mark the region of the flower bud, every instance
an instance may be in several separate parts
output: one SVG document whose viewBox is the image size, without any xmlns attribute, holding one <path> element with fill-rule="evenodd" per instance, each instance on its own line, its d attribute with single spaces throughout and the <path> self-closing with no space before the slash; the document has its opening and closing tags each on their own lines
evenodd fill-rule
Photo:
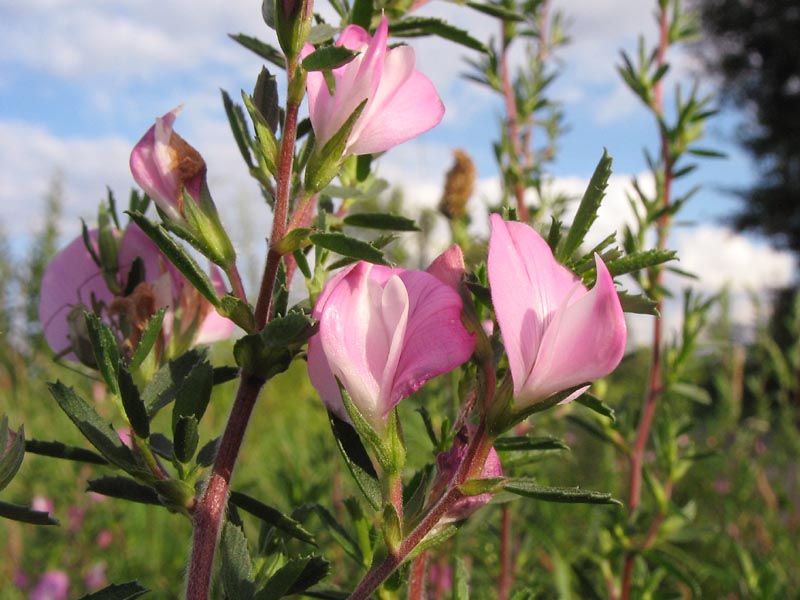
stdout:
<svg viewBox="0 0 800 600">
<path fill-rule="evenodd" d="M 439 204 L 439 211 L 450 220 L 461 218 L 466 215 L 466 208 L 468 200 L 472 196 L 476 179 L 476 170 L 473 162 L 469 155 L 463 150 L 457 150 L 453 151 L 454 163 L 446 176 L 444 191 Z"/>
</svg>

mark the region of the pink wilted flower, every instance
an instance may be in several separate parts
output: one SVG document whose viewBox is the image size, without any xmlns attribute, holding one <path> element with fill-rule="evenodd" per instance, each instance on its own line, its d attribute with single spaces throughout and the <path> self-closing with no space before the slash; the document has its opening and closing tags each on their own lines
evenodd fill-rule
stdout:
<svg viewBox="0 0 800 600">
<path fill-rule="evenodd" d="M 69 589 L 69 579 L 66 573 L 60 570 L 51 570 L 44 573 L 34 588 L 30 593 L 29 600 L 67 600 Z"/>
<path fill-rule="evenodd" d="M 307 85 L 310 118 L 318 147 L 322 148 L 341 127 L 359 105 L 367 99 L 365 107 L 349 136 L 345 150 L 346 156 L 381 152 L 428 131 L 440 122 L 444 114 L 444 107 L 431 81 L 415 68 L 416 61 L 414 49 L 406 46 L 387 48 L 388 22 L 384 15 L 373 38 L 360 26 L 350 25 L 343 30 L 336 44 L 361 53 L 347 64 L 332 71 L 335 83 L 335 90 L 332 96 L 321 71 L 308 72 Z M 311 46 L 306 46 L 304 56 L 311 51 Z"/>
<path fill-rule="evenodd" d="M 488 271 L 492 300 L 508 358 L 517 404 L 522 407 L 539 402 L 556 393 L 607 375 L 619 364 L 624 352 L 626 340 L 626 326 L 619 298 L 608 270 L 599 256 L 595 255 L 597 282 L 591 290 L 587 289 L 576 275 L 556 261 L 546 241 L 528 225 L 504 220 L 496 214 L 491 217 L 492 228 L 489 245 Z M 569 401 L 584 392 L 583 388 L 570 396 Z"/>
<path fill-rule="evenodd" d="M 414 392 L 430 379 L 455 368 L 469 359 L 474 347 L 474 337 L 467 332 L 460 319 L 462 303 L 456 290 L 429 273 L 381 266 L 360 262 L 334 276 L 326 285 L 315 306 L 312 316 L 319 320 L 319 332 L 309 342 L 308 360 L 309 376 L 328 408 L 344 419 L 348 419 L 334 375 L 339 378 L 357 408 L 374 427 L 382 429 L 388 414 L 397 403 Z"/>
<path fill-rule="evenodd" d="M 80 235 L 57 254 L 47 267 L 42 280 L 39 314 L 45 338 L 52 349 L 67 359 L 93 366 L 94 359 L 85 328 L 83 311 L 94 311 L 116 331 L 124 350 L 131 351 L 135 348 L 148 321 L 159 308 L 168 306 L 162 326 L 162 347 L 175 338 L 183 343 L 209 343 L 229 337 L 233 331 L 233 323 L 217 314 L 211 304 L 200 295 L 137 225 L 130 224 L 121 237 L 118 253 L 117 293 L 111 290 L 100 268 L 95 262 Z M 141 281 L 131 281 L 131 269 L 138 257 L 142 260 L 145 275 Z M 212 272 L 212 280 L 220 293 L 226 288 L 216 267 Z M 88 233 L 93 247 L 97 250 L 97 229 Z"/>
<path fill-rule="evenodd" d="M 170 220 L 182 224 L 186 223 L 183 212 L 183 191 L 184 187 L 195 200 L 199 199 L 202 185 L 206 175 L 206 164 L 198 151 L 173 130 L 173 123 L 183 107 L 179 106 L 158 119 L 135 146 L 130 157 L 130 168 L 135 180 Z"/>
</svg>

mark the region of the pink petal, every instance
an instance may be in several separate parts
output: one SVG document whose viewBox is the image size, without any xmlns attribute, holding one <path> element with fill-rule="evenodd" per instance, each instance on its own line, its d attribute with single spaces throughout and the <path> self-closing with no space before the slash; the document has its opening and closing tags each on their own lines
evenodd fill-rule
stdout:
<svg viewBox="0 0 800 600">
<path fill-rule="evenodd" d="M 455 291 L 428 273 L 413 271 L 407 271 L 399 275 L 408 291 L 409 303 L 408 320 L 402 354 L 398 363 L 391 394 L 391 404 L 385 408 L 385 414 L 400 401 L 415 392 L 429 379 L 450 371 L 467 361 L 473 352 L 475 341 L 474 336 L 468 333 L 461 322 L 462 301 Z"/>
<path fill-rule="evenodd" d="M 580 281 L 574 274 L 557 262 L 545 240 L 526 224 L 505 221 L 495 213 L 491 218 L 492 227 L 489 245 L 488 272 L 493 304 L 505 346 L 514 385 L 514 393 L 518 395 L 540 353 L 539 349 L 548 324 L 571 291 L 576 294 L 573 300 L 585 293 L 585 289 L 575 290 Z"/>
<path fill-rule="evenodd" d="M 459 245 L 454 244 L 434 260 L 425 271 L 432 275 L 453 289 L 458 292 L 461 280 L 466 270 L 463 253 Z"/>
<path fill-rule="evenodd" d="M 597 282 L 593 288 L 574 302 L 570 301 L 560 309 L 545 333 L 536 362 L 519 399 L 522 403 L 532 403 L 565 389 L 606 376 L 617 367 L 624 353 L 626 341 L 626 326 L 621 304 L 610 274 L 599 256 L 595 255 Z"/>
<path fill-rule="evenodd" d="M 93 296 L 97 301 L 109 304 L 113 298 L 98 267 L 85 247 L 82 236 L 78 236 L 65 248 L 56 255 L 46 268 L 41 285 L 39 308 L 39 318 L 46 341 L 52 350 L 57 354 L 71 347 L 69 336 L 70 329 L 68 319 L 71 311 L 82 305 L 87 310 L 91 310 Z M 89 232 L 89 236 L 96 251 L 98 233 L 96 229 Z M 70 352 L 63 356 L 70 361 L 78 361 L 77 355 Z M 83 318 L 80 312 L 75 318 Z"/>
<path fill-rule="evenodd" d="M 233 334 L 235 327 L 233 321 L 224 317 L 212 308 L 207 314 L 200 326 L 195 336 L 194 345 L 203 345 L 225 340 L 230 338 Z M 220 269 L 212 264 L 210 275 L 211 281 L 218 294 L 225 294 L 227 287 Z M 204 298 L 202 302 L 208 302 Z"/>
<path fill-rule="evenodd" d="M 382 376 L 380 382 L 380 396 L 378 403 L 381 411 L 386 414 L 392 404 L 393 389 L 398 365 L 405 348 L 405 338 L 408 325 L 410 300 L 408 292 L 400 276 L 394 275 L 384 284 L 380 298 L 380 313 L 383 323 L 385 338 L 388 342 L 388 351 L 383 362 Z M 377 355 L 383 348 L 377 347 L 373 356 Z"/>
</svg>

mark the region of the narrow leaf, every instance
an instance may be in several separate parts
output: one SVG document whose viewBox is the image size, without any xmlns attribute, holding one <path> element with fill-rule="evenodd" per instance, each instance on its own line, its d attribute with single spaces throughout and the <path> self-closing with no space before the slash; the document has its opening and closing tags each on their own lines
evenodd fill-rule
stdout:
<svg viewBox="0 0 800 600">
<path fill-rule="evenodd" d="M 488 15 L 499 18 L 506 22 L 522 22 L 525 18 L 523 15 L 508 9 L 498 4 L 492 3 L 467 2 L 466 5 L 473 9 Z"/>
<path fill-rule="evenodd" d="M 145 405 L 141 399 L 139 391 L 130 373 L 126 368 L 122 367 L 119 371 L 118 381 L 123 408 L 130 424 L 137 436 L 144 439 L 148 438 L 150 434 L 149 419 Z"/>
<path fill-rule="evenodd" d="M 151 591 L 135 581 L 120 584 L 112 584 L 96 592 L 84 596 L 79 600 L 134 600 Z"/>
<path fill-rule="evenodd" d="M 57 458 L 100 465 L 107 465 L 108 461 L 100 455 L 92 451 L 77 447 L 68 446 L 60 442 L 50 442 L 35 440 L 26 440 L 25 445 L 25 451 L 29 453 Z"/>
<path fill-rule="evenodd" d="M 497 439 L 494 444 L 494 448 L 499 452 L 536 451 L 569 450 L 569 446 L 559 439 L 551 437 L 521 436 L 515 437 L 505 437 Z"/>
<path fill-rule="evenodd" d="M 34 510 L 28 507 L 4 502 L 0 501 L 0 517 L 16 521 L 37 525 L 59 525 L 58 521 L 52 517 L 47 512 Z"/>
<path fill-rule="evenodd" d="M 479 40 L 473 37 L 466 31 L 453 26 L 440 19 L 429 17 L 411 17 L 392 23 L 392 35 L 402 37 L 415 37 L 431 35 L 435 35 L 480 52 L 488 53 L 489 49 Z"/>
<path fill-rule="evenodd" d="M 180 417 L 174 427 L 173 451 L 176 459 L 182 463 L 188 463 L 193 457 L 199 443 L 198 422 L 197 418 L 192 415 Z"/>
<path fill-rule="evenodd" d="M 328 415 L 332 430 L 339 449 L 349 469 L 359 488 L 375 510 L 379 510 L 382 499 L 380 485 L 376 472 L 360 438 L 353 427 L 329 411 Z"/>
<path fill-rule="evenodd" d="M 276 509 L 263 503 L 248 495 L 237 491 L 232 491 L 230 497 L 230 502 L 239 508 L 258 518 L 267 524 L 295 539 L 314 545 L 317 544 L 312 534 L 305 530 L 299 522 Z"/>
<path fill-rule="evenodd" d="M 255 168 L 250 151 L 249 140 L 250 135 L 245 122 L 243 110 L 233 102 L 229 94 L 223 88 L 221 92 L 224 108 L 234 139 L 245 162 L 250 169 Z"/>
<path fill-rule="evenodd" d="M 134 458 L 131 452 L 121 441 L 117 434 L 100 416 L 95 410 L 72 390 L 59 381 L 55 383 L 48 383 L 49 391 L 62 409 L 90 442 L 112 463 L 126 470 L 136 469 Z"/>
<path fill-rule="evenodd" d="M 183 417 L 193 417 L 199 422 L 203 416 L 210 400 L 213 387 L 213 368 L 207 360 L 195 365 L 182 382 L 176 393 L 172 417 L 173 430 L 177 425 L 178 421 Z"/>
<path fill-rule="evenodd" d="M 334 69 L 342 66 L 352 61 L 359 53 L 342 46 L 325 46 L 316 50 L 304 58 L 302 62 L 303 68 L 307 71 L 318 71 Z"/>
<path fill-rule="evenodd" d="M 381 265 L 389 266 L 389 264 L 385 259 L 382 252 L 367 242 L 362 241 L 345 235 L 340 233 L 317 233 L 310 236 L 311 241 L 317 246 L 337 253 L 344 256 Z"/>
<path fill-rule="evenodd" d="M 344 224 L 349 226 L 381 230 L 402 231 L 420 231 L 414 220 L 401 216 L 382 213 L 357 213 L 346 216 L 343 220 Z"/>
<path fill-rule="evenodd" d="M 567 503 L 612 504 L 622 506 L 621 502 L 613 498 L 607 493 L 588 490 L 584 490 L 578 487 L 555 487 L 539 485 L 532 480 L 519 478 L 505 480 L 502 486 L 505 491 L 522 496 L 550 502 Z"/>
<path fill-rule="evenodd" d="M 161 328 L 167 307 L 162 307 L 150 319 L 144 331 L 131 359 L 130 365 L 130 369 L 133 370 L 139 367 L 151 351 L 161 332 Z"/>
<path fill-rule="evenodd" d="M 599 398 L 589 393 L 585 393 L 574 400 L 579 404 L 611 420 L 611 422 L 615 422 L 616 418 L 614 409 L 607 405 Z"/>
<path fill-rule="evenodd" d="M 116 339 L 111 329 L 92 312 L 84 311 L 85 320 L 97 367 L 110 390 L 115 395 L 119 395 L 119 388 L 117 380 L 117 374 L 120 362 L 119 352 Z"/>
<path fill-rule="evenodd" d="M 157 372 L 141 393 L 142 399 L 151 417 L 155 415 L 159 410 L 174 401 L 177 394 L 184 381 L 195 367 L 205 361 L 207 354 L 207 348 L 195 348 L 162 366 Z"/>
<path fill-rule="evenodd" d="M 87 491 L 96 493 L 107 496 L 144 504 L 160 505 L 161 503 L 155 490 L 151 488 L 138 483 L 132 478 L 121 476 L 105 476 L 87 481 Z"/>
<path fill-rule="evenodd" d="M 243 34 L 229 34 L 229 37 L 265 60 L 280 68 L 285 69 L 285 58 L 281 52 L 272 46 L 254 37 Z"/>
</svg>

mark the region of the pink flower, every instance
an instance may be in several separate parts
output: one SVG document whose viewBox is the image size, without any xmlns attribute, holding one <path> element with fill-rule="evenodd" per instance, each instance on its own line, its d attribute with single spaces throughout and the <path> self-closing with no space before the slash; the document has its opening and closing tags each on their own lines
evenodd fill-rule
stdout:
<svg viewBox="0 0 800 600">
<path fill-rule="evenodd" d="M 31 509 L 35 511 L 45 512 L 50 514 L 54 514 L 55 510 L 54 502 L 51 498 L 37 495 L 33 497 L 31 504 Z"/>
<path fill-rule="evenodd" d="M 595 255 L 597 282 L 592 290 L 587 290 L 578 277 L 556 261 L 546 241 L 528 225 L 505 221 L 497 214 L 491 216 L 492 229 L 489 243 L 488 272 L 494 309 L 504 342 L 514 386 L 514 395 L 519 406 L 529 406 L 563 390 L 603 377 L 615 369 L 623 356 L 626 340 L 626 327 L 622 308 L 610 274 L 599 256 Z M 568 401 L 583 393 L 583 389 L 570 396 Z"/>
<path fill-rule="evenodd" d="M 208 343 L 228 338 L 233 332 L 233 323 L 217 314 L 211 305 L 197 292 L 138 226 L 130 223 L 120 241 L 117 278 L 120 290 L 125 290 L 135 259 L 140 257 L 144 266 L 144 281 L 137 283 L 127 296 L 115 295 L 109 288 L 99 267 L 92 258 L 80 235 L 55 256 L 48 266 L 42 280 L 39 315 L 45 338 L 55 353 L 64 353 L 65 359 L 92 364 L 93 358 L 84 327 L 83 310 L 99 309 L 102 319 L 114 326 L 124 318 L 128 326 L 123 342 L 131 349 L 135 346 L 144 327 L 154 313 L 161 307 L 169 306 L 162 327 L 165 343 L 175 334 L 187 336 L 191 334 L 193 343 Z M 212 272 L 212 279 L 220 292 L 226 289 L 216 268 Z M 97 230 L 91 230 L 89 236 L 93 244 L 97 249 Z"/>
<path fill-rule="evenodd" d="M 50 570 L 43 575 L 29 595 L 29 600 L 67 600 L 69 588 L 69 579 L 66 573 L 60 570 Z"/>
<path fill-rule="evenodd" d="M 171 220 L 181 224 L 185 224 L 183 213 L 183 192 L 184 186 L 194 199 L 199 200 L 201 187 L 206 175 L 206 165 L 201 155 L 172 129 L 172 125 L 183 107 L 179 106 L 158 119 L 135 146 L 130 157 L 130 168 L 134 178 L 139 185 L 165 214 Z"/>
<path fill-rule="evenodd" d="M 105 561 L 101 561 L 94 564 L 85 574 L 83 579 L 86 587 L 91 590 L 99 589 L 107 585 L 108 581 L 107 580 L 106 573 L 107 565 Z"/>
<path fill-rule="evenodd" d="M 380 266 L 360 262 L 334 276 L 326 285 L 315 306 L 312 316 L 319 320 L 320 331 L 310 340 L 308 355 L 309 376 L 328 408 L 348 420 L 334 376 L 338 377 L 363 415 L 374 427 L 382 429 L 388 414 L 397 403 L 417 390 L 428 380 L 453 369 L 468 360 L 474 348 L 474 338 L 465 330 L 460 318 L 462 303 L 458 293 L 429 273 Z"/>
<path fill-rule="evenodd" d="M 334 70 L 335 90 L 331 96 L 322 72 L 314 71 L 308 73 L 307 84 L 310 117 L 318 147 L 322 148 L 341 127 L 363 100 L 369 100 L 350 134 L 345 150 L 345 155 L 381 152 L 428 131 L 440 122 L 444 113 L 444 107 L 431 81 L 415 68 L 415 51 L 407 46 L 387 47 L 388 23 L 384 15 L 373 38 L 363 28 L 353 25 L 345 27 L 336 44 L 361 53 L 350 62 Z M 311 52 L 311 46 L 305 46 L 304 56 Z"/>
</svg>

